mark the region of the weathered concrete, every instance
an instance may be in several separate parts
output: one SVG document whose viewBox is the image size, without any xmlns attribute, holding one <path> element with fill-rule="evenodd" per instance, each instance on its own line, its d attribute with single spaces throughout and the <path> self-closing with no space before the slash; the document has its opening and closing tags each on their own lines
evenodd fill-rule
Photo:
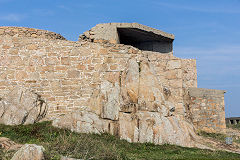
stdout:
<svg viewBox="0 0 240 160">
<path fill-rule="evenodd" d="M 240 122 L 240 117 L 230 117 L 225 119 L 226 123 L 226 124 L 235 125 L 239 124 Z"/>
<path fill-rule="evenodd" d="M 143 25 L 136 23 L 106 23 L 104 24 L 99 24 L 92 28 L 91 30 L 84 32 L 84 34 L 79 36 L 79 41 L 86 40 L 95 41 L 93 42 L 106 41 L 112 43 L 129 45 L 133 46 L 142 50 L 153 51 L 163 53 L 171 53 L 173 48 L 172 43 L 174 39 L 174 35 Z"/>
</svg>

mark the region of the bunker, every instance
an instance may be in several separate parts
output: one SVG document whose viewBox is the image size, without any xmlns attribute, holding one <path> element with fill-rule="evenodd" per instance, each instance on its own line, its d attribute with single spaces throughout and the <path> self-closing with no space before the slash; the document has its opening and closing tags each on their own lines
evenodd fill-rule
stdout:
<svg viewBox="0 0 240 160">
<path fill-rule="evenodd" d="M 240 124 L 240 117 L 228 117 L 230 118 L 226 118 L 226 124 L 235 125 Z"/>
<path fill-rule="evenodd" d="M 82 35 L 80 35 L 79 40 L 86 39 L 93 41 L 105 40 L 111 43 L 130 45 L 135 47 L 141 50 L 148 51 L 152 51 L 162 53 L 172 53 L 173 49 L 173 45 L 174 35 L 140 24 L 136 23 L 107 23 L 103 24 L 99 24 L 94 27 L 90 30 L 86 32 Z"/>
</svg>

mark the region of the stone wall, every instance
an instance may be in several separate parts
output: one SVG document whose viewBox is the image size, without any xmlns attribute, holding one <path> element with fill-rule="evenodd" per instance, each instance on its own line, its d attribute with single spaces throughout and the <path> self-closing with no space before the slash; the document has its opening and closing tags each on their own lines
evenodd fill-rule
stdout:
<svg viewBox="0 0 240 160">
<path fill-rule="evenodd" d="M 157 54 L 157 52 L 149 52 L 145 51 L 142 53 L 148 55 L 151 65 L 155 67 L 154 68 L 156 74 L 160 80 L 164 88 L 165 92 L 167 92 L 168 96 L 164 97 L 171 102 L 176 106 L 176 113 L 181 115 L 185 115 L 185 109 L 183 99 L 184 93 L 182 88 L 197 87 L 197 77 L 196 64 L 196 60 L 194 59 L 184 59 L 178 58 L 174 56 L 171 54 Z"/>
<path fill-rule="evenodd" d="M 0 59 L 0 94 L 2 96 L 10 91 L 16 86 L 22 86 L 31 88 L 44 97 L 48 102 L 50 107 L 48 114 L 53 115 L 66 113 L 78 108 L 89 108 L 89 102 L 92 96 L 98 94 L 93 92 L 100 87 L 100 82 L 107 74 L 112 73 L 121 74 L 126 68 L 129 59 L 134 58 L 140 63 L 142 58 L 147 57 L 153 66 L 156 74 L 165 87 L 172 94 L 168 98 L 176 107 L 183 115 L 182 93 L 183 79 L 182 60 L 173 56 L 172 54 L 160 54 L 156 52 L 143 52 L 133 47 L 120 44 L 103 44 L 87 42 L 73 42 L 64 40 L 60 40 L 24 37 L 14 37 L 6 35 L 0 37 L 0 50 L 1 54 Z M 191 72 L 195 66 L 189 65 Z M 194 63 L 196 60 L 187 60 Z"/>
<path fill-rule="evenodd" d="M 200 88 L 189 88 L 190 104 L 189 106 L 192 118 L 192 121 L 196 128 L 207 132 L 224 132 L 226 128 L 225 117 L 224 96 L 225 91 L 221 90 L 206 89 Z"/>
<path fill-rule="evenodd" d="M 0 59 L 0 94 L 2 96 L 8 93 L 17 86 L 23 86 L 34 90 L 45 98 L 49 105 L 49 110 L 48 115 L 51 116 L 58 114 L 63 114 L 76 109 L 89 107 L 90 98 L 98 93 L 93 92 L 100 88 L 100 80 L 109 73 L 121 73 L 125 68 L 128 61 L 131 57 L 136 57 L 141 53 L 132 47 L 128 46 L 91 43 L 87 42 L 81 43 L 62 40 L 44 40 L 40 38 L 26 38 L 20 37 L 0 36 L 0 50 L 1 54 Z"/>
<path fill-rule="evenodd" d="M 0 36 L 3 36 L 7 35 L 15 37 L 29 37 L 36 38 L 53 39 L 58 39 L 65 40 L 65 38 L 59 34 L 52 32 L 44 30 L 30 28 L 22 27 L 0 27 Z"/>
<path fill-rule="evenodd" d="M 49 37 L 49 32 L 30 29 L 20 28 L 10 28 L 4 28 L 0 38 L 0 98 L 5 97 L 13 90 L 18 87 L 29 89 L 41 96 L 47 104 L 48 108 L 46 119 L 57 119 L 54 124 L 59 127 L 68 128 L 78 132 L 92 132 L 96 133 L 107 132 L 117 135 L 131 142 L 152 142 L 157 144 L 168 143 L 176 144 L 186 146 L 194 146 L 192 141 L 195 136 L 194 129 L 191 123 L 194 122 L 196 127 L 203 126 L 199 121 L 199 115 L 192 111 L 198 107 L 199 113 L 203 110 L 198 106 L 201 96 L 196 95 L 196 101 L 194 101 L 194 92 L 189 91 L 191 97 L 186 98 L 186 92 L 189 87 L 197 87 L 197 80 L 196 61 L 191 59 L 182 59 L 175 57 L 172 53 L 162 54 L 158 52 L 144 51 L 138 49 L 132 46 L 107 42 L 101 40 L 92 42 L 83 40 L 76 42 L 68 41 L 60 36 L 54 37 Z M 217 98 L 205 90 L 200 93 L 208 93 L 204 100 L 209 101 L 207 104 L 211 108 L 210 100 L 214 101 L 213 107 L 217 110 L 224 109 L 223 99 Z M 211 128 L 216 123 L 216 129 L 221 128 L 220 121 L 214 121 L 215 114 L 207 118 L 213 119 Z M 192 118 L 186 115 L 192 112 Z M 159 33 L 168 36 L 172 36 L 161 32 Z M 37 32 L 40 36 L 34 36 Z M 58 35 L 51 32 L 50 35 Z M 60 115 L 65 115 L 62 119 Z M 208 111 L 205 112 L 207 117 Z"/>
<path fill-rule="evenodd" d="M 127 58 L 131 56 L 131 55 L 126 54 L 126 58 L 124 58 L 125 53 L 117 55 L 118 50 L 114 49 L 114 47 L 105 48 L 102 46 L 92 43 L 88 43 L 82 44 L 78 42 L 74 42 L 59 40 L 44 40 L 37 38 L 28 38 L 1 36 L 0 39 L 0 50 L 1 54 L 0 59 L 0 93 L 2 97 L 5 93 L 6 94 L 17 86 L 22 86 L 33 89 L 33 90 L 41 95 L 45 98 L 49 105 L 49 110 L 48 115 L 50 116 L 58 114 L 62 114 L 73 110 L 74 109 L 87 107 L 89 99 L 94 93 L 95 88 L 99 87 L 99 80 L 104 76 L 107 71 L 111 72 L 111 71 L 115 72 L 123 70 L 123 67 L 126 62 Z"/>
</svg>

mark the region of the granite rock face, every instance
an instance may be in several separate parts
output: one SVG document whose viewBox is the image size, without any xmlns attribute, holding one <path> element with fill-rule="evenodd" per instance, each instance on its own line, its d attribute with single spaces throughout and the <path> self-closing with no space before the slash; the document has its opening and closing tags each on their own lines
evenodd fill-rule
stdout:
<svg viewBox="0 0 240 160">
<path fill-rule="evenodd" d="M 14 155 L 11 160 L 44 160 L 44 153 L 43 153 L 45 149 L 41 146 L 38 146 L 34 144 L 26 144 L 20 148 Z"/>
<path fill-rule="evenodd" d="M 30 124 L 37 122 L 42 119 L 45 115 L 47 110 L 47 106 L 45 102 L 43 101 L 39 95 L 27 89 L 16 87 L 15 89 L 10 92 L 10 93 L 0 100 L 0 123 L 8 125 Z"/>
<path fill-rule="evenodd" d="M 134 59 L 130 59 L 126 70 L 120 74 L 111 73 L 102 81 L 100 90 L 99 92 L 103 102 L 98 106 L 102 112 L 99 115 L 95 112 L 83 110 L 81 112 L 80 110 L 61 116 L 53 121 L 53 125 L 57 127 L 70 129 L 73 131 L 84 133 L 102 133 L 107 132 L 118 136 L 123 139 L 125 139 L 130 142 L 149 142 L 157 144 L 163 144 L 165 143 L 191 147 L 198 145 L 193 141 L 197 139 L 197 135 L 195 134 L 193 125 L 185 120 L 182 116 L 174 115 L 174 105 L 166 100 L 165 101 L 163 89 L 159 80 L 155 75 L 154 71 L 151 67 L 146 59 L 144 59 L 139 63 Z"/>
<path fill-rule="evenodd" d="M 100 118 L 99 116 L 94 113 L 86 111 L 81 111 L 79 110 L 63 116 L 61 116 L 57 119 L 53 121 L 53 126 L 70 129 L 70 130 L 83 133 L 97 133 L 99 134 L 107 131 L 108 127 L 108 121 Z"/>
</svg>

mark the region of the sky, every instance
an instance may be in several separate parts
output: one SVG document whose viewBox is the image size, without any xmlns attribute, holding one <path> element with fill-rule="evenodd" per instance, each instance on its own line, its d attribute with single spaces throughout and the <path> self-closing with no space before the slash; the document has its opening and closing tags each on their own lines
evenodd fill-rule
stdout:
<svg viewBox="0 0 240 160">
<path fill-rule="evenodd" d="M 203 0 L 199 1 L 193 0 L 0 0 L 0 26 L 18 26 L 42 29 L 59 33 L 69 40 L 76 41 L 79 35 L 99 23 L 120 22 L 136 22 L 171 33 L 175 34 L 174 49 L 174 55 L 183 58 L 193 58 L 197 60 L 198 82 L 198 88 L 205 88 L 226 90 L 225 99 L 225 103 L 226 117 L 240 116 L 240 29 L 240 0 Z"/>
</svg>

